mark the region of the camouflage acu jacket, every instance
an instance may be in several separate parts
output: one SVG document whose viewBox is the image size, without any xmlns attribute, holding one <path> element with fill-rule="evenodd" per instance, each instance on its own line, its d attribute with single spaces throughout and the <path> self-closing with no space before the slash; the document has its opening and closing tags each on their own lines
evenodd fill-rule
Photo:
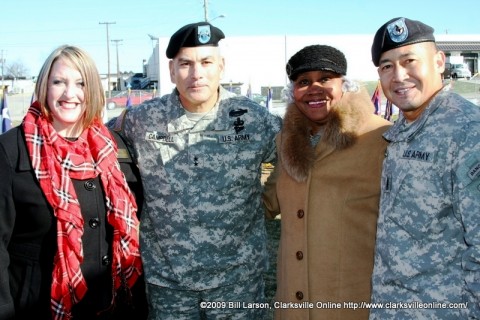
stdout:
<svg viewBox="0 0 480 320">
<path fill-rule="evenodd" d="M 371 310 L 371 319 L 454 319 L 479 318 L 480 286 L 480 108 L 455 94 L 442 91 L 434 97 L 419 119 L 409 125 L 402 119 L 383 135 L 389 142 L 382 177 L 381 207 L 377 230 L 377 240 L 373 279 L 373 292 L 372 301 L 384 305 Z"/>
<path fill-rule="evenodd" d="M 275 137 L 281 126 L 281 119 L 247 98 L 234 95 L 220 88 L 220 99 L 216 106 L 196 123 L 189 120 L 181 104 L 176 90 L 171 94 L 151 100 L 129 111 L 124 120 L 123 135 L 134 149 L 143 182 L 145 201 L 141 224 L 141 242 L 146 281 L 150 283 L 177 289 L 200 290 L 217 287 L 243 280 L 263 272 L 267 265 L 266 239 L 263 208 L 261 204 L 261 164 L 276 161 Z"/>
</svg>

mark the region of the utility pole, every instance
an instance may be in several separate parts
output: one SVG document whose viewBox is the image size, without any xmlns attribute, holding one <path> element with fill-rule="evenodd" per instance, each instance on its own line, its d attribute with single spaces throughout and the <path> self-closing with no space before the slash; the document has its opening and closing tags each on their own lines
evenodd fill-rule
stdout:
<svg viewBox="0 0 480 320">
<path fill-rule="evenodd" d="M 2 91 L 4 88 L 4 69 L 5 61 L 4 54 L 4 50 L 1 50 L 1 55 L 0 59 L 1 65 L 1 73 L 2 87 Z"/>
<path fill-rule="evenodd" d="M 109 25 L 112 24 L 116 24 L 116 22 L 99 22 L 99 24 L 105 24 L 106 26 L 107 44 L 107 61 L 108 67 L 107 76 L 107 80 L 108 98 L 112 97 L 111 96 L 110 81 L 110 61 L 109 38 Z"/>
<path fill-rule="evenodd" d="M 204 16 L 205 22 L 206 22 L 210 21 L 208 19 L 208 0 L 204 0 Z"/>
<path fill-rule="evenodd" d="M 121 90 L 120 72 L 119 63 L 119 55 L 118 50 L 119 42 L 124 41 L 121 39 L 116 39 L 114 40 L 110 40 L 115 43 L 116 47 L 116 51 L 117 69 L 117 84 L 116 88 L 118 91 Z"/>
</svg>

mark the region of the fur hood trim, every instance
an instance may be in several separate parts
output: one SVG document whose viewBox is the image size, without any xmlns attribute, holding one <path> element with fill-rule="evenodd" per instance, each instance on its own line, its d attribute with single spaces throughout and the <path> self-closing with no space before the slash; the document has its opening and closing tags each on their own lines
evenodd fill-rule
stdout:
<svg viewBox="0 0 480 320">
<path fill-rule="evenodd" d="M 320 126 L 304 116 L 294 103 L 288 105 L 284 119 L 283 128 L 281 134 L 280 155 L 284 168 L 293 179 L 299 182 L 303 182 L 307 180 L 309 172 L 319 152 L 327 146 L 335 150 L 339 150 L 347 148 L 355 143 L 360 128 L 366 122 L 368 117 L 374 112 L 374 108 L 369 96 L 364 88 L 358 92 L 346 92 L 342 98 L 334 107 L 330 112 L 326 121 L 320 125 L 321 138 L 317 148 L 311 145 L 310 138 L 310 133 L 314 127 Z"/>
</svg>

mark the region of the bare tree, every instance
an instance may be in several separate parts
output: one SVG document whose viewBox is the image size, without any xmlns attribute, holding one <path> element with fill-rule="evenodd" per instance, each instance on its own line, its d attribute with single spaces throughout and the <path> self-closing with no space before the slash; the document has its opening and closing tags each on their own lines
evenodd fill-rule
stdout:
<svg viewBox="0 0 480 320">
<path fill-rule="evenodd" d="M 27 76 L 29 71 L 27 67 L 19 60 L 18 60 L 5 65 L 6 76 L 8 76 L 13 77 L 18 79 L 19 78 L 25 77 Z"/>
</svg>

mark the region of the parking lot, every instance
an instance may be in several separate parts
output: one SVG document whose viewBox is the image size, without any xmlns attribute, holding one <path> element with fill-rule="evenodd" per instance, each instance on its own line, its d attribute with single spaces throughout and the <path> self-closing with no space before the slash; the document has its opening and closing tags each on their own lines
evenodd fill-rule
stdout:
<svg viewBox="0 0 480 320">
<path fill-rule="evenodd" d="M 480 105 L 480 78 L 478 75 L 469 80 L 465 79 L 461 79 L 451 82 L 451 80 L 446 80 L 446 85 L 449 85 L 453 91 L 461 95 L 478 105 Z M 29 107 L 31 101 L 32 95 L 31 93 L 23 93 L 19 94 L 8 95 L 8 105 L 11 119 L 14 125 L 16 125 L 20 123 Z M 273 101 L 271 112 L 280 116 L 284 115 L 286 106 L 286 102 L 277 101 Z M 121 106 L 110 110 L 106 110 L 108 119 L 118 116 L 125 107 Z"/>
<path fill-rule="evenodd" d="M 7 99 L 10 116 L 14 125 L 19 124 L 22 120 L 28 109 L 30 105 L 32 94 L 30 93 L 19 94 L 9 95 Z M 280 116 L 283 116 L 285 109 L 285 102 L 275 102 L 274 100 L 271 112 Z M 122 111 L 125 108 L 122 106 L 110 110 L 106 110 L 108 119 L 118 116 Z"/>
</svg>

